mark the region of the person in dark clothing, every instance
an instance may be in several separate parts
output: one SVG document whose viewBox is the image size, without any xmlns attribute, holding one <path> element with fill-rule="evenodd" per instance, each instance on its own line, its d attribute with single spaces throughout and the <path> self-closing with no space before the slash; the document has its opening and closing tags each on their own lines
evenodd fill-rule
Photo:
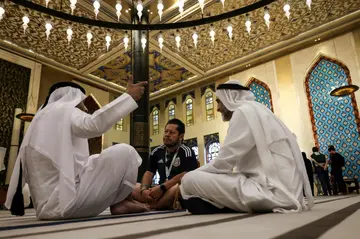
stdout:
<svg viewBox="0 0 360 239">
<path fill-rule="evenodd" d="M 343 178 L 342 172 L 342 168 L 345 164 L 345 160 L 343 156 L 336 152 L 335 147 L 331 144 L 328 148 L 328 150 L 330 154 L 330 159 L 329 163 L 331 164 L 331 174 L 333 177 L 334 185 L 333 189 L 334 191 L 334 195 L 339 193 L 340 192 L 344 194 L 346 194 L 346 186 L 344 181 Z"/>
<path fill-rule="evenodd" d="M 312 193 L 313 197 L 314 195 L 314 180 L 312 164 L 311 162 L 307 157 L 305 152 L 302 152 L 302 154 L 305 166 L 309 180 Z"/>
<path fill-rule="evenodd" d="M 329 175 L 327 167 L 326 157 L 324 154 L 320 153 L 318 148 L 317 147 L 313 147 L 312 150 L 313 154 L 311 156 L 312 159 L 314 164 L 315 172 L 321 184 L 324 195 L 331 195 L 331 188 L 329 179 Z"/>
</svg>

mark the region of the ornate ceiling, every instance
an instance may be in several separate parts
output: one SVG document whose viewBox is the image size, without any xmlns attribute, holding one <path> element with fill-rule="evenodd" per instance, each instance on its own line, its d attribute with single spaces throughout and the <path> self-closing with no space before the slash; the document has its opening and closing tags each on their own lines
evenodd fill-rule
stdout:
<svg viewBox="0 0 360 239">
<path fill-rule="evenodd" d="M 331 22 L 347 16 L 360 10 L 360 0 L 313 0 L 310 11 L 303 0 L 291 0 L 290 21 L 285 17 L 283 7 L 286 0 L 280 0 L 268 5 L 271 18 L 270 29 L 264 24 L 264 10 L 260 9 L 250 13 L 251 26 L 252 30 L 249 36 L 245 28 L 245 16 L 236 17 L 231 19 L 234 34 L 232 42 L 228 38 L 226 30 L 228 22 L 224 21 L 215 23 L 215 44 L 213 45 L 209 37 L 210 26 L 205 25 L 195 28 L 199 36 L 197 49 L 194 48 L 192 37 L 194 29 L 180 29 L 181 39 L 180 51 L 176 49 L 174 30 L 163 31 L 164 43 L 163 53 L 159 53 L 157 39 L 160 32 L 154 31 L 150 32 L 150 90 L 153 94 L 174 84 L 183 86 L 197 79 L 205 78 L 218 69 L 225 72 L 227 64 L 243 59 L 254 53 L 296 37 Z M 75 72 L 83 78 L 87 78 L 101 82 L 111 83 L 118 90 L 125 85 L 127 76 L 131 74 L 131 54 L 128 50 L 125 54 L 122 42 L 124 31 L 91 27 L 94 36 L 89 50 L 86 41 L 87 26 L 75 23 L 71 25 L 74 32 L 72 41 L 68 44 L 66 37 L 66 30 L 70 23 L 66 21 L 52 17 L 48 19 L 46 15 L 22 7 L 6 1 L 5 7 L 6 15 L 0 22 L 0 39 L 16 45 L 20 49 L 25 49 L 30 57 L 35 59 L 40 55 L 53 60 L 44 63 L 51 65 L 52 61 L 68 70 Z M 224 10 L 220 1 L 208 0 L 202 16 L 197 0 L 185 0 L 185 7 L 184 18 L 180 19 L 175 0 L 163 1 L 165 6 L 162 22 L 168 22 L 187 21 L 220 14 L 256 2 L 256 0 L 226 0 Z M 117 21 L 114 9 L 117 0 L 102 0 L 98 19 L 109 21 Z M 92 0 L 79 0 L 74 14 L 94 18 Z M 157 1 L 153 0 L 143 1 L 145 6 L 149 6 L 151 23 L 159 23 L 156 6 Z M 70 13 L 69 1 L 51 0 L 49 6 Z M 130 23 L 129 14 L 124 11 L 130 7 L 131 0 L 122 0 L 123 7 L 121 21 Z M 46 40 L 45 29 L 45 24 L 49 19 L 53 25 L 49 41 Z M 29 26 L 25 33 L 22 28 L 22 16 L 28 13 L 30 20 Z M 107 33 L 111 34 L 112 39 L 109 51 L 106 50 L 105 37 Z M 43 0 L 32 0 L 43 5 Z M 7 48 L 6 43 L 0 46 Z"/>
</svg>

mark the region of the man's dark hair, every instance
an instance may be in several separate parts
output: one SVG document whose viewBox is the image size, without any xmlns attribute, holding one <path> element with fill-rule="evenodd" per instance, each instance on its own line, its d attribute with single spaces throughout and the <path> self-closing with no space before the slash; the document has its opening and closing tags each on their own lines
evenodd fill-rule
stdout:
<svg viewBox="0 0 360 239">
<path fill-rule="evenodd" d="M 336 151 L 334 146 L 333 145 L 329 145 L 328 148 L 329 153 L 331 151 Z"/>
<path fill-rule="evenodd" d="M 185 127 L 184 123 L 180 120 L 176 118 L 169 120 L 166 125 L 165 128 L 168 124 L 172 124 L 177 125 L 177 130 L 179 133 L 180 134 L 185 134 Z"/>
<path fill-rule="evenodd" d="M 319 152 L 319 149 L 317 147 L 313 147 L 312 150 L 312 152 Z"/>
</svg>

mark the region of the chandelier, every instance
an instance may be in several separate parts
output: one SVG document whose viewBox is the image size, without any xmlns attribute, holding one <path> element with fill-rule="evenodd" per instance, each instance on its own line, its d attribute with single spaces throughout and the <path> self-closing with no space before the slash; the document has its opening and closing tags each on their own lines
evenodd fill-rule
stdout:
<svg viewBox="0 0 360 239">
<path fill-rule="evenodd" d="M 227 22 L 225 30 L 231 42 L 234 37 L 234 29 L 231 23 L 231 18 L 243 15 L 245 20 L 244 28 L 250 35 L 252 30 L 251 12 L 255 10 L 263 8 L 264 23 L 269 30 L 271 26 L 271 4 L 277 0 L 259 0 L 253 3 L 234 10 L 217 15 L 188 21 L 180 21 L 172 23 L 161 23 L 163 14 L 166 10 L 163 3 L 164 0 L 152 0 L 156 3 L 156 7 L 160 22 L 156 24 L 149 24 L 141 20 L 148 10 L 146 5 L 140 0 L 132 0 L 132 5 L 130 9 L 125 9 L 122 2 L 127 0 L 117 0 L 113 10 L 117 17 L 117 22 L 104 21 L 97 18 L 101 8 L 101 0 L 92 0 L 93 12 L 93 19 L 77 15 L 77 10 L 76 8 L 77 0 L 63 0 L 69 1 L 71 11 L 68 13 L 51 8 L 51 0 L 45 0 L 43 5 L 35 3 L 30 0 L 0 0 L 0 22 L 6 15 L 6 6 L 3 1 L 8 1 L 39 12 L 71 22 L 70 23 L 65 36 L 70 44 L 74 34 L 75 33 L 71 26 L 72 22 L 86 25 L 90 28 L 86 36 L 88 48 L 90 48 L 95 33 L 90 30 L 93 25 L 101 28 L 122 30 L 126 31 L 123 38 L 125 50 L 128 48 L 129 38 L 127 31 L 131 31 L 176 30 L 174 35 L 177 49 L 180 50 L 181 36 L 178 29 L 185 28 L 193 28 L 194 30 L 191 36 L 195 49 L 197 46 L 199 28 L 204 25 L 210 25 L 210 30 L 208 35 L 212 45 L 214 45 L 217 31 L 212 23 L 223 21 Z M 121 22 L 121 18 L 122 11 L 131 11 L 133 17 L 139 18 L 131 23 L 125 23 Z M 187 0 L 177 0 L 176 5 L 179 11 L 180 19 L 184 17 L 184 8 L 186 5 Z M 52 31 L 56 30 L 51 21 L 44 22 L 46 37 L 47 41 Z M 290 21 L 291 9 L 291 1 L 285 0 L 283 6 L 284 14 Z M 206 4 L 214 0 L 198 0 L 198 7 L 203 15 L 206 8 Z M 28 24 L 31 20 L 26 13 L 23 17 L 22 27 L 25 33 L 28 28 Z M 107 32 L 104 42 L 108 51 L 111 44 L 112 37 Z M 160 50 L 161 52 L 164 44 L 164 39 L 160 31 L 158 39 Z M 146 39 L 146 35 L 142 34 L 141 39 L 142 49 L 150 42 Z M 310 0 L 303 0 L 310 10 L 312 1 Z M 223 8 L 227 5 L 226 0 L 220 0 Z"/>
</svg>

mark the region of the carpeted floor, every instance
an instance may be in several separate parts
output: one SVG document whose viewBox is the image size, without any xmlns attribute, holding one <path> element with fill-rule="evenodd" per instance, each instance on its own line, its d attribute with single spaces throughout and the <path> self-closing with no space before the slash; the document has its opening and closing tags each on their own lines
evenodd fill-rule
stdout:
<svg viewBox="0 0 360 239">
<path fill-rule="evenodd" d="M 316 197 L 316 204 L 313 210 L 309 212 L 282 214 L 230 214 L 208 215 L 191 215 L 185 211 L 176 212 L 172 211 L 152 212 L 139 214 L 111 216 L 108 210 L 95 218 L 60 221 L 37 221 L 33 210 L 27 210 L 25 217 L 12 217 L 8 211 L 0 211 L 0 238 L 103 238 L 139 239 L 138 238 L 180 239 L 203 238 L 211 239 L 220 238 L 272 238 L 276 239 L 291 238 L 337 238 L 356 239 L 360 238 L 360 196 L 355 194 L 348 196 L 324 197 Z"/>
</svg>

